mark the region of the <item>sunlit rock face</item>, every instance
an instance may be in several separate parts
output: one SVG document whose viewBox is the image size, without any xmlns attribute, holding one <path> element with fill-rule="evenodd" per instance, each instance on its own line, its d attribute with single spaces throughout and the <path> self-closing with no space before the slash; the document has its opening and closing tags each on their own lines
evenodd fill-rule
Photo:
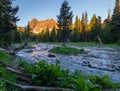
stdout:
<svg viewBox="0 0 120 91">
<path fill-rule="evenodd" d="M 31 30 L 34 30 L 35 28 L 39 23 L 39 21 L 35 18 L 34 18 L 30 21 L 29 25 Z"/>
<path fill-rule="evenodd" d="M 57 25 L 59 24 L 53 19 L 52 18 L 50 19 L 40 21 L 35 18 L 33 18 L 29 23 L 29 25 L 31 32 L 37 34 L 42 32 L 43 30 L 45 32 L 47 28 L 50 32 L 51 32 L 53 28 L 57 29 L 59 27 Z M 24 32 L 25 31 L 25 27 L 19 26 L 18 25 L 17 30 L 20 31 Z"/>
<path fill-rule="evenodd" d="M 58 60 L 60 61 L 60 65 L 63 69 L 67 69 L 71 72 L 77 71 L 75 70 L 81 71 L 86 74 L 98 75 L 102 74 L 103 75 L 108 75 L 116 82 L 120 82 L 120 49 L 107 47 L 100 47 L 102 48 L 96 47 L 82 47 L 87 52 L 87 54 L 69 55 L 67 55 L 55 54 L 54 57 L 50 57 L 48 51 L 52 48 L 60 45 L 44 44 L 36 44 L 38 45 L 33 45 L 33 48 L 31 49 L 24 49 L 18 52 L 17 53 L 16 55 L 21 58 L 22 58 L 30 63 L 33 63 L 38 62 L 42 60 L 46 60 L 49 63 L 55 64 L 56 62 L 56 60 Z M 80 49 L 81 47 L 71 46 L 69 47 L 72 47 Z"/>
<path fill-rule="evenodd" d="M 39 33 L 43 30 L 46 30 L 48 28 L 50 32 L 53 28 L 57 28 L 57 22 L 53 19 L 49 19 L 41 21 L 38 21 L 38 20 L 34 18 L 35 19 L 32 19 L 30 23 L 29 23 L 31 31 L 34 33 Z"/>
</svg>

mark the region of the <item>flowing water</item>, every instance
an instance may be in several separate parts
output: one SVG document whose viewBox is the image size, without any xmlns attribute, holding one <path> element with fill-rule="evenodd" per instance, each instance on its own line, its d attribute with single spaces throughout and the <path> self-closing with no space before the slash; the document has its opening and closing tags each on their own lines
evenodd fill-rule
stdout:
<svg viewBox="0 0 120 91">
<path fill-rule="evenodd" d="M 120 50 L 119 48 L 101 47 L 77 47 L 75 48 L 79 48 L 77 49 L 82 48 L 87 52 L 86 54 L 72 55 L 65 55 L 55 54 L 55 57 L 50 57 L 48 56 L 49 52 L 48 51 L 52 48 L 60 45 L 44 44 L 36 44 L 38 45 L 33 45 L 35 46 L 31 49 L 24 49 L 18 52 L 17 51 L 17 56 L 29 62 L 29 63 L 33 63 L 38 62 L 42 60 L 46 60 L 47 62 L 55 64 L 57 59 L 60 61 L 60 64 L 63 69 L 67 69 L 71 72 L 77 71 L 75 70 L 81 71 L 86 74 L 105 75 L 109 75 L 115 82 L 119 82 L 120 84 Z M 72 46 L 70 47 L 74 47 L 76 46 Z"/>
</svg>

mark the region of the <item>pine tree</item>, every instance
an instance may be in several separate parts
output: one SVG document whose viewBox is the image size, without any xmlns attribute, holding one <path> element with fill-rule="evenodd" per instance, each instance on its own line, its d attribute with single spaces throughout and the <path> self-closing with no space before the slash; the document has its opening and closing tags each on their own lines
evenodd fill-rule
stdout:
<svg viewBox="0 0 120 91">
<path fill-rule="evenodd" d="M 110 4 L 110 0 L 107 1 L 109 1 L 108 4 L 108 14 L 107 19 L 105 19 L 103 23 L 103 27 L 107 27 L 107 26 L 111 21 L 111 17 Z"/>
<path fill-rule="evenodd" d="M 86 31 L 85 20 L 85 15 L 86 14 L 82 13 L 82 17 L 81 24 L 82 29 L 81 32 L 81 40 L 84 41 L 86 40 L 86 36 L 84 35 L 86 35 Z"/>
<path fill-rule="evenodd" d="M 94 14 L 91 20 L 88 28 L 89 28 L 89 40 L 91 41 L 98 42 L 98 38 L 100 31 L 101 21 L 101 17 L 99 15 L 98 19 L 95 14 Z"/>
<path fill-rule="evenodd" d="M 45 33 L 44 38 L 45 42 L 49 42 L 50 35 L 49 28 L 48 26 L 45 31 Z"/>
<path fill-rule="evenodd" d="M 74 29 L 73 32 L 72 37 L 72 41 L 75 42 L 79 42 L 80 40 L 80 32 L 76 29 Z"/>
<path fill-rule="evenodd" d="M 114 40 L 110 40 L 114 43 L 120 41 L 120 0 L 116 0 L 114 11 L 112 16 L 112 20 L 110 24 L 111 26 L 111 31 L 110 29 L 111 36 L 113 39 Z"/>
<path fill-rule="evenodd" d="M 74 29 L 72 35 L 72 41 L 75 42 L 79 42 L 80 40 L 80 25 L 81 27 L 80 23 L 81 25 L 80 20 L 77 15 L 76 17 L 74 27 Z"/>
<path fill-rule="evenodd" d="M 108 24 L 111 20 L 111 15 L 110 4 L 110 0 L 108 0 L 108 18 L 107 16 Z"/>
<path fill-rule="evenodd" d="M 96 15 L 94 14 L 90 21 L 88 28 L 90 32 L 95 26 L 96 26 L 98 22 L 97 19 Z"/>
<path fill-rule="evenodd" d="M 98 23 L 99 31 L 101 31 L 102 27 L 102 23 L 101 25 L 102 20 L 101 16 L 98 16 Z"/>
<path fill-rule="evenodd" d="M 81 25 L 80 20 L 78 17 L 79 16 L 76 16 L 74 27 L 74 29 L 78 30 L 79 32 L 80 30 L 80 23 Z"/>
<path fill-rule="evenodd" d="M 60 32 L 61 32 L 64 44 L 63 42 L 63 45 L 64 47 L 67 41 L 72 28 L 72 20 L 73 14 L 71 10 L 70 12 L 71 7 L 67 4 L 69 4 L 68 1 L 65 0 L 62 4 L 62 6 L 61 6 L 59 15 L 57 16 L 58 20 L 57 18 L 58 23 L 58 27 Z M 59 33 L 59 32 L 58 31 L 58 33 Z"/>
<path fill-rule="evenodd" d="M 57 40 L 56 32 L 56 28 L 54 27 L 51 32 L 50 37 L 50 42 L 56 42 Z"/>
<path fill-rule="evenodd" d="M 1 46 L 8 47 L 12 42 L 13 37 L 12 36 L 12 32 L 16 30 L 16 22 L 19 20 L 18 17 L 15 16 L 18 10 L 18 6 L 14 8 L 12 6 L 12 1 L 14 0 L 0 0 L 0 44 Z"/>
<path fill-rule="evenodd" d="M 86 11 L 85 13 L 85 28 L 84 39 L 85 43 L 88 39 L 88 34 L 87 36 L 88 28 L 88 15 Z"/>
<path fill-rule="evenodd" d="M 14 39 L 13 37 L 14 43 L 21 43 L 22 41 L 21 31 L 19 30 L 15 30 L 14 33 Z"/>
<path fill-rule="evenodd" d="M 85 30 L 87 33 L 88 29 L 88 15 L 86 11 L 85 13 Z"/>
<path fill-rule="evenodd" d="M 41 38 L 41 42 L 45 42 L 45 30 L 44 29 L 40 32 Z"/>
<path fill-rule="evenodd" d="M 24 41 L 26 44 L 27 45 L 30 40 L 31 30 L 29 25 L 29 21 L 28 24 L 25 28 L 24 35 L 23 33 L 24 37 Z"/>
</svg>

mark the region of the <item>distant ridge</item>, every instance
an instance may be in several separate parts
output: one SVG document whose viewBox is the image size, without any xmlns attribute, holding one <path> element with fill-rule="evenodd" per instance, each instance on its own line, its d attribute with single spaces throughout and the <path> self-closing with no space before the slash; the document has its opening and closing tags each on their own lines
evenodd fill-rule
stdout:
<svg viewBox="0 0 120 91">
<path fill-rule="evenodd" d="M 42 20 L 40 21 L 35 18 L 33 18 L 29 23 L 29 24 L 31 31 L 31 32 L 36 33 L 40 33 L 42 30 L 46 30 L 48 28 L 50 32 L 53 28 L 59 28 L 57 26 L 58 24 L 55 20 L 51 18 L 51 19 Z M 24 31 L 24 27 L 19 26 L 18 28 L 17 26 L 17 30 L 20 31 Z"/>
<path fill-rule="evenodd" d="M 49 28 L 50 32 L 54 27 L 57 28 L 57 22 L 53 19 L 49 19 L 40 21 L 35 18 L 33 18 L 30 22 L 29 24 L 30 26 L 31 31 L 34 33 L 39 33 L 43 30 L 47 30 L 45 29 Z"/>
</svg>

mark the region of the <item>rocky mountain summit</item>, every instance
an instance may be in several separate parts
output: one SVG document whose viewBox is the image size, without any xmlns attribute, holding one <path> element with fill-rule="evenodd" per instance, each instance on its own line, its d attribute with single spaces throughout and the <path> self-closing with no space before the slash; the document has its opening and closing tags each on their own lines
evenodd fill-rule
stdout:
<svg viewBox="0 0 120 91">
<path fill-rule="evenodd" d="M 50 32 L 53 28 L 57 28 L 57 21 L 55 21 L 55 20 L 51 18 L 52 19 L 42 20 L 40 21 L 35 18 L 33 18 L 29 23 L 29 24 L 31 31 L 31 32 L 35 33 L 39 33 L 43 30 L 49 29 Z M 24 28 L 22 27 L 18 27 L 18 30 L 23 31 L 24 31 Z"/>
</svg>

